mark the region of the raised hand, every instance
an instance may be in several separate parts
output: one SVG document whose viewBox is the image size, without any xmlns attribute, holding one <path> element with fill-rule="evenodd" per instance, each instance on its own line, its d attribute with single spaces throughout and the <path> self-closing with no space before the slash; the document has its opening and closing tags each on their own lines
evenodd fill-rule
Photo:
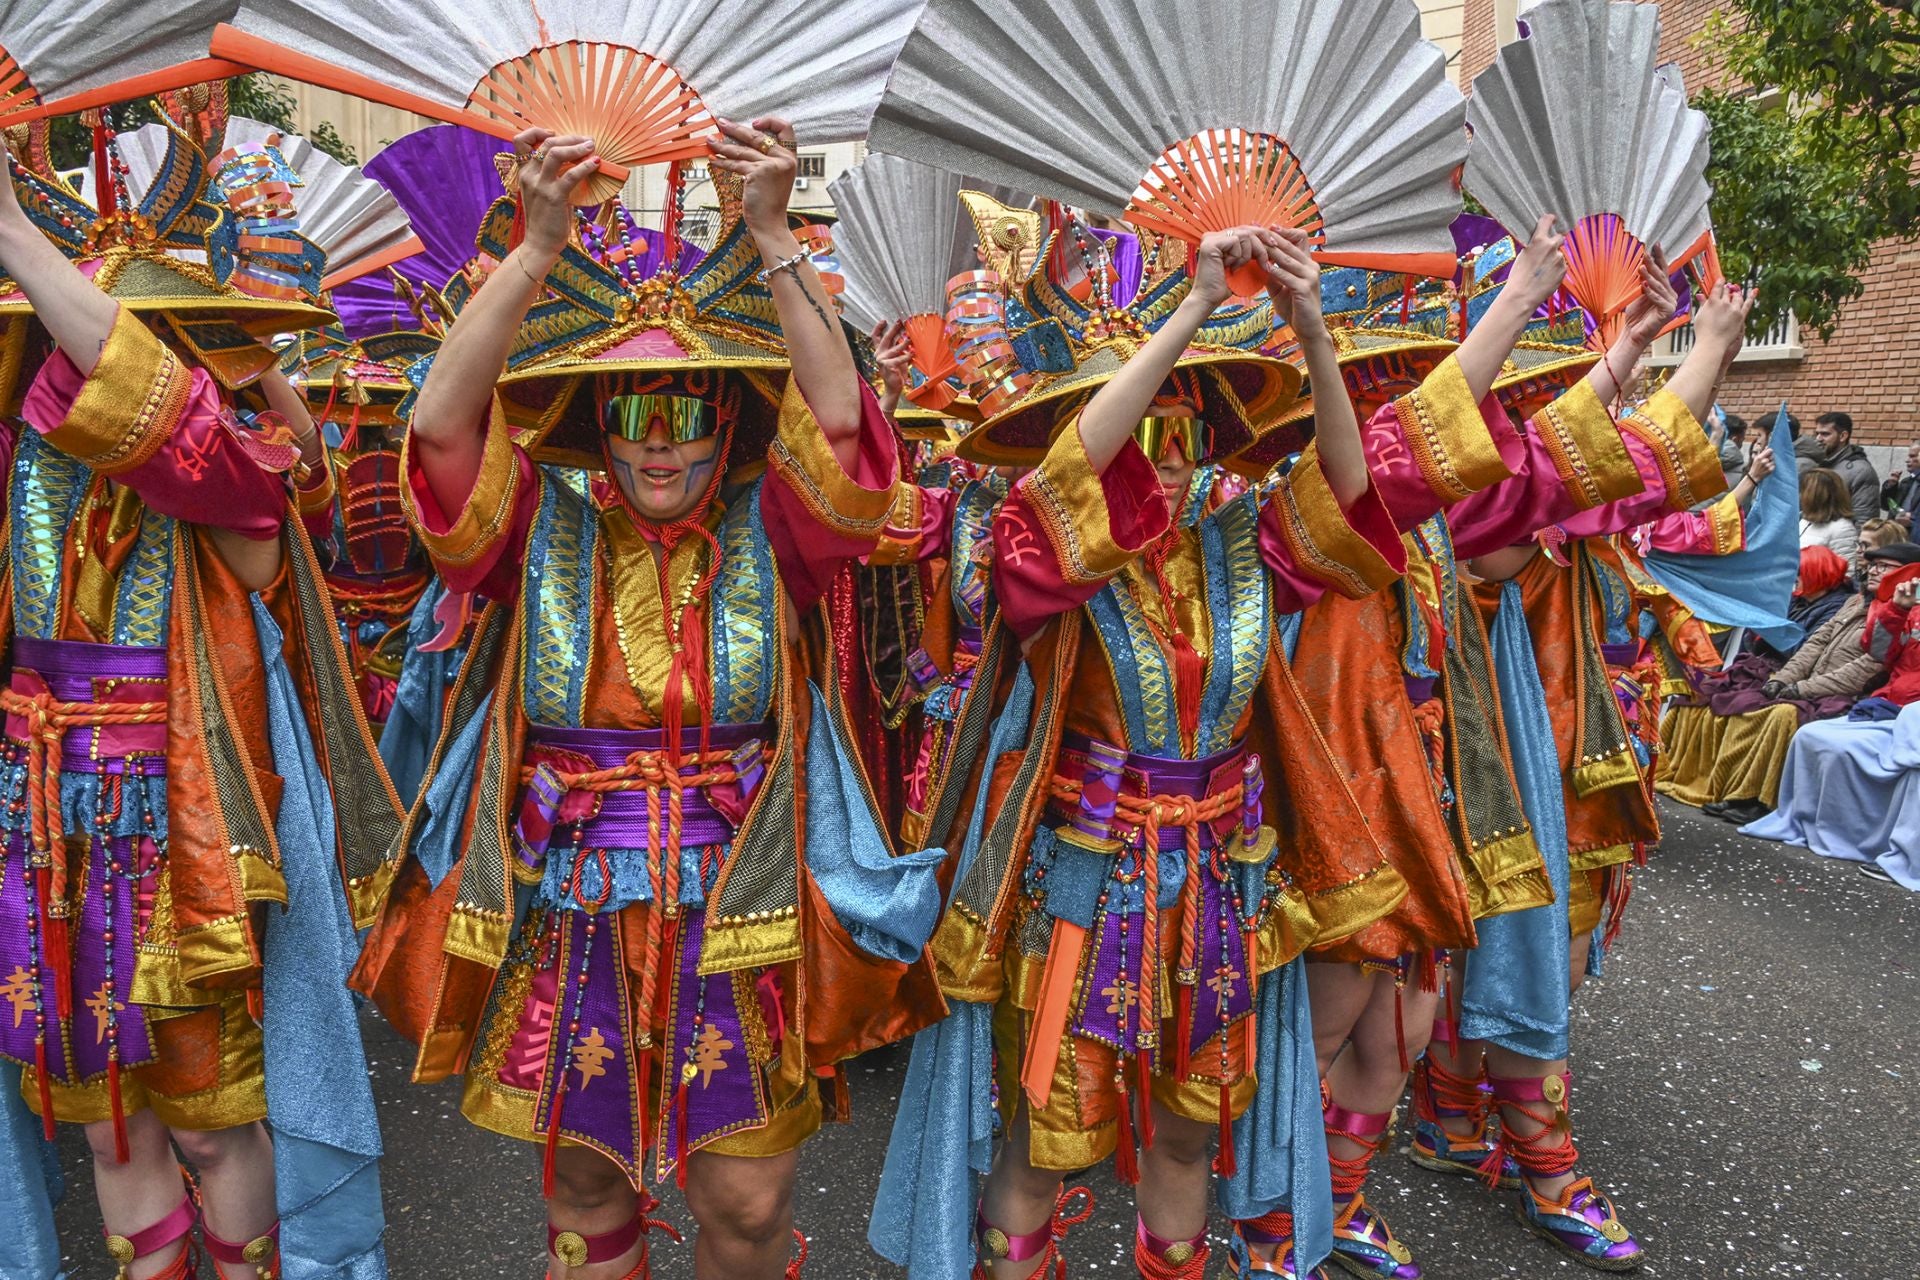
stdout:
<svg viewBox="0 0 1920 1280">
<path fill-rule="evenodd" d="M 749 230 L 758 236 L 786 228 L 786 216 L 797 168 L 794 133 L 789 123 L 777 117 L 766 117 L 747 123 L 718 119 L 719 134 L 707 140 L 713 157 L 709 167 L 743 178 L 743 211 Z"/>
<path fill-rule="evenodd" d="M 1259 232 L 1259 242 L 1265 248 L 1268 291 L 1276 314 L 1299 334 L 1304 328 L 1316 331 L 1325 328 L 1321 312 L 1321 274 L 1319 264 L 1312 258 L 1305 231 L 1289 228 L 1267 228 Z"/>
<path fill-rule="evenodd" d="M 1541 217 L 1524 248 L 1510 269 L 1502 301 L 1511 296 L 1528 316 L 1551 297 L 1564 281 L 1568 265 L 1564 253 L 1566 237 L 1555 230 L 1556 217 L 1551 213 Z"/>
<path fill-rule="evenodd" d="M 1747 320 L 1756 299 L 1756 293 L 1743 290 L 1729 282 L 1723 282 L 1708 293 L 1695 312 L 1693 322 L 1697 345 L 1716 351 L 1723 362 L 1730 362 L 1744 343 Z"/>
<path fill-rule="evenodd" d="M 1208 234 L 1197 247 L 1191 294 L 1208 305 L 1209 312 L 1225 303 L 1234 293 L 1228 282 L 1228 273 L 1252 261 L 1265 262 L 1267 253 L 1260 227 L 1244 226 Z"/>
<path fill-rule="evenodd" d="M 542 128 L 530 127 L 515 137 L 515 150 L 519 160 L 517 175 L 525 227 L 525 245 L 549 262 L 558 257 L 572 233 L 575 191 L 597 168 L 593 141 L 577 135 L 557 136 Z"/>
<path fill-rule="evenodd" d="M 908 379 L 912 353 L 904 321 L 896 321 L 877 323 L 871 336 L 884 388 L 887 393 L 896 397 L 903 393 Z"/>
<path fill-rule="evenodd" d="M 1642 351 L 1651 344 L 1674 315 L 1678 307 L 1678 295 L 1672 283 L 1670 266 L 1659 246 L 1652 246 L 1642 256 L 1639 268 L 1641 292 L 1628 307 L 1625 316 L 1625 337 Z"/>
</svg>

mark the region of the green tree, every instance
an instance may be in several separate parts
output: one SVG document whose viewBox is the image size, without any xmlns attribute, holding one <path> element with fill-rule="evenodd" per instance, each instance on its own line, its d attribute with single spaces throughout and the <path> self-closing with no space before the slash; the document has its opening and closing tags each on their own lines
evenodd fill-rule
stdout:
<svg viewBox="0 0 1920 1280">
<path fill-rule="evenodd" d="M 1920 0 L 1729 0 L 1701 37 L 1729 83 L 1779 91 L 1769 106 L 1738 91 L 1707 91 L 1695 100 L 1714 122 L 1710 177 L 1715 186 L 1714 216 L 1728 275 L 1738 279 L 1757 266 L 1762 289 L 1756 324 L 1769 324 L 1790 306 L 1805 325 L 1830 336 L 1840 306 L 1862 291 L 1858 280 L 1877 241 L 1920 236 L 1920 42 Z"/>
<path fill-rule="evenodd" d="M 253 119 L 287 132 L 302 132 L 318 149 L 348 164 L 357 163 L 357 156 L 330 121 L 315 122 L 310 129 L 301 130 L 295 118 L 296 99 L 287 85 L 261 73 L 228 80 L 229 115 Z M 92 132 L 72 116 L 53 120 L 50 131 L 50 146 L 55 165 L 64 171 L 91 163 Z M 113 107 L 112 116 L 116 129 L 131 130 L 158 118 L 152 100 L 138 100 Z"/>
</svg>

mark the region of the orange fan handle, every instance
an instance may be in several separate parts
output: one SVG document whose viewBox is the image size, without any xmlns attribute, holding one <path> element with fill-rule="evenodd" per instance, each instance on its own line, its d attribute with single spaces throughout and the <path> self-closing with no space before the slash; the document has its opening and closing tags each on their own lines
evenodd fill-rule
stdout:
<svg viewBox="0 0 1920 1280">
<path fill-rule="evenodd" d="M 0 125 L 23 124 L 153 95 L 198 84 L 245 74 L 255 68 L 218 57 L 208 57 L 130 77 L 37 105 L 0 118 Z"/>
<path fill-rule="evenodd" d="M 929 312 L 908 317 L 904 322 L 915 365 L 927 380 L 906 394 L 917 405 L 933 409 L 942 408 L 952 397 L 947 378 L 959 371 L 946 335 L 944 316 Z M 939 398 L 942 392 L 946 393 L 945 400 L 938 404 L 928 403 Z"/>
<path fill-rule="evenodd" d="M 291 50 L 221 22 L 214 30 L 211 46 L 217 57 L 231 59 L 243 71 L 265 71 L 302 82 L 334 89 L 443 122 L 462 125 L 511 142 L 521 129 L 512 123 L 406 91 L 310 55 Z M 600 157 L 597 167 L 611 181 L 624 182 L 631 170 L 612 161 Z"/>
</svg>

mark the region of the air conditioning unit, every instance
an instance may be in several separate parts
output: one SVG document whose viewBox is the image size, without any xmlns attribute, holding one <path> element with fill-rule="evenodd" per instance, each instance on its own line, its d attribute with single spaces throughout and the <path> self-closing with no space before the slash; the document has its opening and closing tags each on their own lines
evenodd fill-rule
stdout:
<svg viewBox="0 0 1920 1280">
<path fill-rule="evenodd" d="M 806 190 L 810 188 L 811 179 L 803 176 L 795 179 L 794 185 L 797 190 Z"/>
</svg>

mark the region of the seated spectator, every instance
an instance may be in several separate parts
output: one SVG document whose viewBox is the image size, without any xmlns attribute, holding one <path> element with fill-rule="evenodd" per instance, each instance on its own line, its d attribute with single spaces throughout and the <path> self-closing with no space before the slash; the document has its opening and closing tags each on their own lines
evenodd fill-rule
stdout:
<svg viewBox="0 0 1920 1280">
<path fill-rule="evenodd" d="M 1816 421 L 1814 435 L 1824 454 L 1822 466 L 1838 473 L 1850 496 L 1851 512 L 1857 525 L 1880 515 L 1880 476 L 1863 448 L 1852 443 L 1853 424 L 1850 416 L 1839 411 L 1821 415 Z"/>
<path fill-rule="evenodd" d="M 1858 527 L 1853 519 L 1850 497 L 1841 476 L 1831 470 L 1817 468 L 1804 472 L 1800 478 L 1800 547 L 1827 546 L 1845 560 L 1852 561 L 1858 546 Z"/>
<path fill-rule="evenodd" d="M 1712 411 L 1707 425 L 1709 439 L 1718 452 L 1722 469 L 1730 488 L 1745 471 L 1749 460 L 1749 452 L 1745 446 L 1746 423 L 1736 415 L 1727 413 L 1716 405 Z"/>
<path fill-rule="evenodd" d="M 1775 807 L 1782 768 L 1794 734 L 1810 722 L 1847 714 L 1858 700 L 1881 681 L 1886 665 L 1865 646 L 1866 626 L 1872 597 L 1889 574 L 1920 559 L 1920 544 L 1900 543 L 1867 552 L 1866 592 L 1853 594 L 1830 620 L 1806 640 L 1758 691 L 1750 687 L 1707 693 L 1706 705 L 1674 706 L 1661 722 L 1663 749 L 1655 784 L 1658 791 L 1729 821 L 1749 823 Z"/>
<path fill-rule="evenodd" d="M 1800 568 L 1788 614 L 1789 620 L 1801 624 L 1806 635 L 1811 635 L 1828 621 L 1857 593 L 1853 581 L 1854 567 L 1828 547 L 1816 546 L 1802 549 Z M 1792 654 L 1790 650 L 1779 655 L 1784 659 Z"/>
<path fill-rule="evenodd" d="M 1903 542 L 1871 553 L 1877 565 L 1894 556 L 1899 567 L 1879 576 L 1865 640 L 1870 653 L 1884 653 L 1891 674 L 1879 696 L 1862 701 L 1847 718 L 1810 724 L 1792 738 L 1777 794 L 1778 808 L 1743 828 L 1745 835 L 1800 844 L 1825 857 L 1860 862 L 1862 874 L 1920 891 L 1920 609 L 1920 547 Z"/>
<path fill-rule="evenodd" d="M 1902 527 L 1911 532 L 1916 511 L 1920 511 L 1920 442 L 1908 445 L 1905 470 L 1889 477 L 1882 487 L 1882 505 Z"/>
</svg>

